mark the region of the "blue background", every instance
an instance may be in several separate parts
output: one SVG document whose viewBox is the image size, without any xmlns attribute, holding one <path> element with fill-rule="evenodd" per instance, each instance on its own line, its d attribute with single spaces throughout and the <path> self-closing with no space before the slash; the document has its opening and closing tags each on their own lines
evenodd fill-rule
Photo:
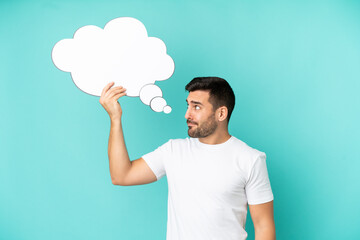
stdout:
<svg viewBox="0 0 360 240">
<path fill-rule="evenodd" d="M 108 115 L 99 102 L 99 98 L 83 93 L 73 83 L 69 74 L 58 70 L 51 61 L 51 49 L 60 39 L 71 38 L 77 29 L 88 24 L 101 27 L 114 18 L 126 16 L 137 18 L 146 26 L 149 35 L 163 39 L 176 65 L 175 72 L 169 80 L 157 83 L 162 89 L 166 100 L 173 109 L 171 114 L 155 113 L 137 98 L 122 98 L 124 134 L 131 160 L 135 160 L 170 139 L 187 137 L 185 118 L 187 92 L 183 88 L 194 76 L 218 76 L 227 79 L 236 93 L 236 105 L 230 124 L 230 133 L 253 147 L 266 152 L 269 175 L 275 198 L 274 203 L 277 239 L 359 239 L 360 191 L 359 125 L 360 119 L 360 2 L 347 0 L 331 1 L 145 1 L 54 1 L 48 0 L 4 1 L 0 2 L 0 219 L 0 239 L 165 239 L 167 214 L 167 178 L 148 185 L 125 187 L 112 185 L 108 168 L 107 145 L 110 123 Z M 254 239 L 253 226 L 249 215 L 246 229 L 250 239 Z"/>
</svg>

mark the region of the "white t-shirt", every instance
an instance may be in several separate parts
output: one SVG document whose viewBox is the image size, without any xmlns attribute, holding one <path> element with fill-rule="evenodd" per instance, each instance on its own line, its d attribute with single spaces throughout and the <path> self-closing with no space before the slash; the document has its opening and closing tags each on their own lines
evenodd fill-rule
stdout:
<svg viewBox="0 0 360 240">
<path fill-rule="evenodd" d="M 142 157 L 153 171 L 158 180 L 166 174 L 168 185 L 168 203 L 167 240 L 244 240 L 248 237 L 245 228 L 247 209 L 247 204 L 259 204 L 268 202 L 273 200 L 273 194 L 271 188 L 266 165 L 266 154 L 250 147 L 245 143 L 233 136 L 223 143 L 212 145 L 202 143 L 196 138 L 191 138 L 170 140 L 152 152 L 146 154 Z"/>
</svg>

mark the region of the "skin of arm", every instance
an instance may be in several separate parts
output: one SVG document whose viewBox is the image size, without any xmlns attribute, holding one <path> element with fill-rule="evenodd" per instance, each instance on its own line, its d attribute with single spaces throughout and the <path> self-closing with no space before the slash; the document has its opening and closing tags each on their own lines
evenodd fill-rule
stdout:
<svg viewBox="0 0 360 240">
<path fill-rule="evenodd" d="M 108 113 L 110 117 L 111 123 L 108 146 L 108 152 L 110 172 L 112 183 L 116 185 L 121 185 L 126 174 L 129 170 L 132 164 L 129 158 L 125 143 L 121 121 L 122 111 L 121 107 L 117 100 L 121 97 L 126 95 L 126 89 L 120 86 L 118 87 L 110 88 L 115 84 L 112 82 L 105 86 L 103 90 L 99 101 Z"/>
<path fill-rule="evenodd" d="M 255 240 L 274 240 L 276 239 L 275 228 L 274 216 L 273 205 L 273 201 L 262 204 L 253 205 L 249 205 L 249 208 L 255 231 Z"/>
<path fill-rule="evenodd" d="M 121 121 L 122 120 L 111 120 L 111 124 L 108 145 L 108 153 L 110 173 L 112 182 L 115 185 L 122 185 L 122 180 L 132 165 L 126 148 Z"/>
</svg>

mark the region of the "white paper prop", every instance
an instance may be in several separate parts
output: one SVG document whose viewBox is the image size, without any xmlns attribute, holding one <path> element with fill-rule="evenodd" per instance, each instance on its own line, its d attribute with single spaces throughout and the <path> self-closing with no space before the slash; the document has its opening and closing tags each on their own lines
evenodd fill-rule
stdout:
<svg viewBox="0 0 360 240">
<path fill-rule="evenodd" d="M 108 82 L 115 82 L 114 86 L 124 86 L 127 90 L 127 96 L 134 97 L 139 97 L 144 104 L 149 105 L 153 111 L 171 113 L 171 108 L 162 97 L 162 91 L 158 86 L 154 85 L 155 81 L 160 81 L 165 80 L 171 77 L 174 71 L 174 61 L 166 52 L 166 46 L 163 41 L 158 38 L 152 37 L 148 37 L 145 26 L 137 19 L 129 17 L 121 17 L 112 20 L 105 25 L 104 29 L 91 25 L 85 26 L 78 29 L 75 33 L 73 39 L 65 39 L 56 43 L 52 51 L 52 58 L 53 62 L 58 69 L 66 72 L 70 72 L 74 83 L 79 89 L 88 94 L 96 96 L 100 96 L 102 90 Z"/>
</svg>

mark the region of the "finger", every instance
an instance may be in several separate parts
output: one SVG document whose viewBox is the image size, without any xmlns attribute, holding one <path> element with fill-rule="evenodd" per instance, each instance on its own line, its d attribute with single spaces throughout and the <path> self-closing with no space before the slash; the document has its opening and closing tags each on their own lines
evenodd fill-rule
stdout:
<svg viewBox="0 0 360 240">
<path fill-rule="evenodd" d="M 111 99 L 112 99 L 117 96 L 117 95 L 122 94 L 126 95 L 126 90 L 121 90 L 123 91 L 119 91 L 115 93 L 108 97 Z"/>
<path fill-rule="evenodd" d="M 110 92 L 105 95 L 107 99 L 108 98 L 112 98 L 115 94 L 123 93 L 121 92 L 126 92 L 126 89 L 125 88 L 122 88 L 118 89 L 114 89 L 114 90 Z"/>
<path fill-rule="evenodd" d="M 114 86 L 114 82 L 111 82 L 109 83 L 104 87 L 102 91 L 101 96 L 104 96 L 109 89 L 110 89 L 113 84 Z"/>
<path fill-rule="evenodd" d="M 113 97 L 114 92 L 118 91 L 124 88 L 121 86 L 116 86 L 118 87 L 114 87 L 107 91 L 104 96 L 107 98 L 111 97 L 112 95 Z"/>
<path fill-rule="evenodd" d="M 107 84 L 103 89 L 101 95 L 102 96 L 107 92 L 114 83 L 115 82 L 111 82 Z"/>
<path fill-rule="evenodd" d="M 122 92 L 124 93 L 121 93 L 114 95 L 112 99 L 117 101 L 120 97 L 122 97 L 126 95 L 126 92 Z"/>
<path fill-rule="evenodd" d="M 118 94 L 122 92 L 124 92 L 127 90 L 124 88 L 117 88 L 119 89 L 115 89 L 110 92 L 109 90 L 109 92 L 105 94 L 105 98 L 110 99 L 116 94 Z"/>
</svg>

